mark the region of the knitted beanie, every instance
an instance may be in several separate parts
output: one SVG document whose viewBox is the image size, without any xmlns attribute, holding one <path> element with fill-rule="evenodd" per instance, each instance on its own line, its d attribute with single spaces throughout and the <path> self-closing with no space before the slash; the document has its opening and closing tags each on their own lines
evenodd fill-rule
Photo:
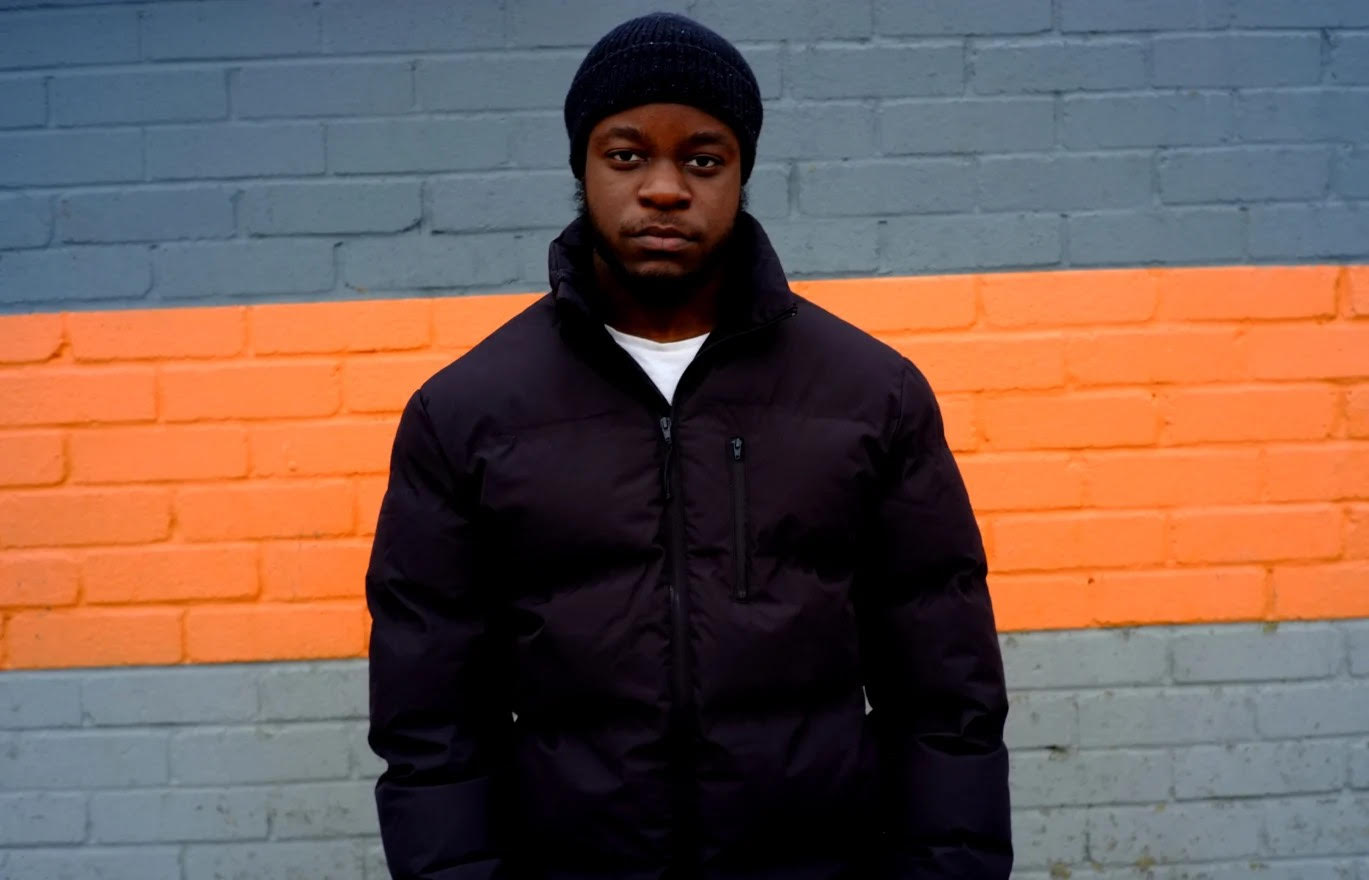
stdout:
<svg viewBox="0 0 1369 880">
<path fill-rule="evenodd" d="M 588 133 L 599 120 L 618 112 L 648 103 L 677 103 L 696 107 L 725 122 L 734 132 L 742 149 L 741 181 L 745 182 L 752 170 L 763 114 L 759 90 L 754 74 L 741 54 L 721 35 L 686 17 L 668 13 L 654 13 L 624 22 L 609 32 L 591 48 L 574 77 L 565 100 L 564 118 L 571 145 L 570 164 L 576 178 L 583 178 Z"/>
</svg>

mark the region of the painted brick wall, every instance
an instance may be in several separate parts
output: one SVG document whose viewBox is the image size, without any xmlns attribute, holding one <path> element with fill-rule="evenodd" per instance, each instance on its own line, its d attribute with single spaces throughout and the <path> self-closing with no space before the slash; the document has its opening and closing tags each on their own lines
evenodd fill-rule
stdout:
<svg viewBox="0 0 1369 880">
<path fill-rule="evenodd" d="M 756 70 L 768 111 L 750 198 L 794 274 L 812 277 L 1110 265 L 1320 261 L 1369 257 L 1369 11 L 1361 0 L 754 0 L 624 0 L 571 4 L 561 0 L 152 2 L 65 8 L 15 0 L 0 18 L 0 311 L 24 311 L 537 289 L 545 284 L 545 244 L 572 213 L 560 104 L 585 47 L 615 23 L 649 7 L 685 10 L 738 42 Z"/>
</svg>

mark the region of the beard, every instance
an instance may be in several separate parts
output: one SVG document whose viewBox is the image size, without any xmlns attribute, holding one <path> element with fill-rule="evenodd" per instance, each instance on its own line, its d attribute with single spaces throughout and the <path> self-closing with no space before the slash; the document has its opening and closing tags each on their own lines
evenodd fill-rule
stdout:
<svg viewBox="0 0 1369 880">
<path fill-rule="evenodd" d="M 589 235 L 591 246 L 619 283 L 642 306 L 653 309 L 673 309 L 685 305 L 697 291 L 713 278 L 717 271 L 730 257 L 735 237 L 737 215 L 747 207 L 747 190 L 742 186 L 737 212 L 733 217 L 727 232 L 717 245 L 704 255 L 692 270 L 676 274 L 636 271 L 625 265 L 613 248 L 609 237 L 588 205 L 583 181 L 577 178 L 575 196 L 577 213 Z"/>
</svg>

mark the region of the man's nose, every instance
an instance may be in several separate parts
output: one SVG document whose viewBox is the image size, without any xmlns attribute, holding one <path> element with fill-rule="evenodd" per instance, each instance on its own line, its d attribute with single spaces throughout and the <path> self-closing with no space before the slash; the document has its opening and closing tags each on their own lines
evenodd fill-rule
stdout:
<svg viewBox="0 0 1369 880">
<path fill-rule="evenodd" d="M 687 207 L 690 200 L 690 194 L 683 172 L 671 161 L 654 161 L 649 164 L 646 176 L 639 191 L 639 199 L 645 207 L 661 210 Z"/>
</svg>

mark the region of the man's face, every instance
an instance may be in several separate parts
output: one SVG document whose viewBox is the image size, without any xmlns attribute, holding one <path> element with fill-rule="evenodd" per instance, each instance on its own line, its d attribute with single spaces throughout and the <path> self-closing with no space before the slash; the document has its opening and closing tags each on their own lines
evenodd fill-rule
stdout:
<svg viewBox="0 0 1369 880">
<path fill-rule="evenodd" d="M 596 124 L 588 136 L 584 177 L 584 213 L 588 216 L 600 255 L 632 293 L 661 302 L 690 292 L 717 264 L 735 224 L 741 200 L 741 149 L 730 127 L 704 111 L 684 104 L 645 104 L 605 118 Z"/>
</svg>

